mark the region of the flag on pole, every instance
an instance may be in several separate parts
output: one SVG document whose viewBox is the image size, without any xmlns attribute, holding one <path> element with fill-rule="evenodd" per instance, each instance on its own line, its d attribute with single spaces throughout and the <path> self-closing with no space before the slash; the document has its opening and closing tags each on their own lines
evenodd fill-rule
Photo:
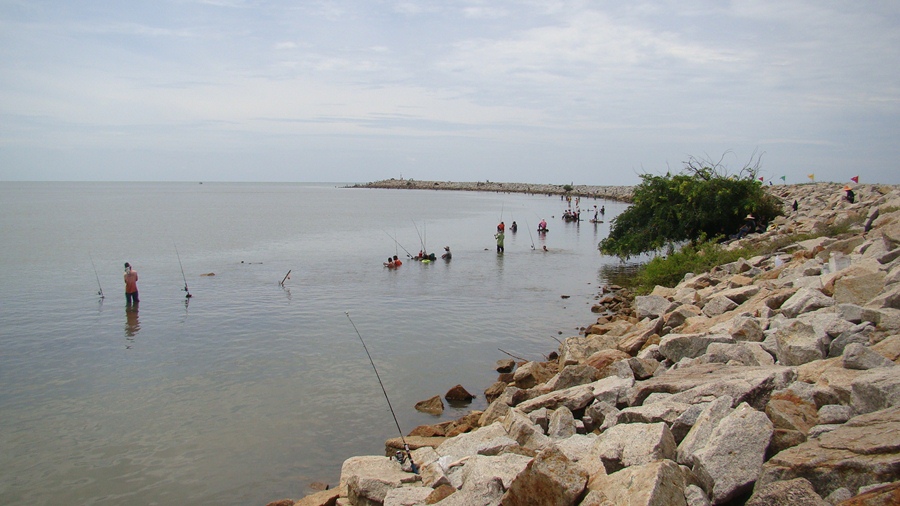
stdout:
<svg viewBox="0 0 900 506">
<path fill-rule="evenodd" d="M 764 181 L 764 177 L 759 177 L 759 181 L 762 181 L 760 182 Z"/>
<path fill-rule="evenodd" d="M 786 182 L 786 176 L 784 175 L 779 178 L 784 182 Z"/>
<path fill-rule="evenodd" d="M 815 181 L 815 177 L 814 173 L 810 173 L 812 174 L 808 174 L 808 178 L 813 182 Z"/>
<path fill-rule="evenodd" d="M 859 182 L 859 176 L 857 175 L 858 176 L 851 177 L 850 180 L 858 184 Z"/>
</svg>

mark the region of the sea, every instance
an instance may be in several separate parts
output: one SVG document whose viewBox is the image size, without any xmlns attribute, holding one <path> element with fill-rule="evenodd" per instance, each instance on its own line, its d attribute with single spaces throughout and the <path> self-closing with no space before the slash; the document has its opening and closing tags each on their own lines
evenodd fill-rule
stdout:
<svg viewBox="0 0 900 506">
<path fill-rule="evenodd" d="M 609 233 L 609 220 L 627 207 L 625 203 L 581 198 L 584 221 L 566 224 L 560 217 L 569 204 L 556 195 L 353 188 L 344 183 L 101 182 L 0 182 L 0 505 L 82 504 L 89 505 L 143 504 L 245 505 L 306 496 L 315 482 L 337 486 L 342 462 L 353 455 L 384 455 L 384 441 L 421 425 L 446 421 L 486 406 L 483 391 L 497 380 L 495 361 L 512 357 L 539 361 L 597 317 L 589 311 L 604 283 L 604 269 L 620 261 L 600 254 L 596 245 Z M 469 405 L 448 405 L 440 417 L 417 412 L 414 403 L 444 393 L 458 384 L 477 396 Z M 139 306 L 125 307 L 123 263 L 129 262 L 139 274 Z M 422 249 L 440 256 L 449 245 L 453 260 L 423 263 L 407 259 Z M 504 254 L 497 254 L 494 235 L 500 220 L 507 226 Z M 588 223 L 595 206 L 605 206 L 605 223 Z M 400 268 L 386 269 L 382 263 L 395 254 L 405 262 Z M 536 233 L 539 220 L 547 219 L 549 233 Z"/>
</svg>

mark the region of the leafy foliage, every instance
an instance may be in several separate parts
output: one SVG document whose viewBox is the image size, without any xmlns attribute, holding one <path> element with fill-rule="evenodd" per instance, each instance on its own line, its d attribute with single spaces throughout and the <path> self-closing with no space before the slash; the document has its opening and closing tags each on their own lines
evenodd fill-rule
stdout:
<svg viewBox="0 0 900 506">
<path fill-rule="evenodd" d="M 609 236 L 600 243 L 602 253 L 626 257 L 656 250 L 682 242 L 694 242 L 734 233 L 741 225 L 745 216 L 751 214 L 765 222 L 781 213 L 780 201 L 766 192 L 756 178 L 757 167 L 745 166 L 738 176 L 728 176 L 720 162 L 711 163 L 691 158 L 685 165 L 685 169 L 681 174 L 660 176 L 645 174 L 641 176 L 642 182 L 634 189 L 632 205 L 615 219 Z"/>
</svg>

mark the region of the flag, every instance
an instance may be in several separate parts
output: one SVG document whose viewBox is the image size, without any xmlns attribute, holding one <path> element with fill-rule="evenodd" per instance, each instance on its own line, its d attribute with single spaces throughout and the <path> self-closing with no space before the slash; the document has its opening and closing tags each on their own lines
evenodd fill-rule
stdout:
<svg viewBox="0 0 900 506">
<path fill-rule="evenodd" d="M 812 181 L 814 182 L 815 180 L 815 176 L 812 172 L 811 174 L 808 174 L 808 178 Z"/>
<path fill-rule="evenodd" d="M 764 177 L 759 177 L 759 181 L 762 181 L 760 182 L 764 181 Z"/>
<path fill-rule="evenodd" d="M 858 176 L 851 177 L 850 180 L 858 184 L 859 182 L 859 176 L 857 175 Z"/>
<path fill-rule="evenodd" d="M 779 178 L 784 182 L 786 182 L 786 176 L 784 175 Z"/>
</svg>

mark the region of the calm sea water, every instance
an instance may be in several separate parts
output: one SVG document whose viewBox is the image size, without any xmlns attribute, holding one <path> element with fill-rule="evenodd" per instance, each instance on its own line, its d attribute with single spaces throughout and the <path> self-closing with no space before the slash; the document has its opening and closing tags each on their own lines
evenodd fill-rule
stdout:
<svg viewBox="0 0 900 506">
<path fill-rule="evenodd" d="M 560 218 L 566 204 L 556 197 L 509 194 L 348 189 L 333 184 L 165 183 L 1 183 L 0 193 L 0 504 L 262 504 L 278 498 L 304 496 L 313 480 L 337 484 L 341 462 L 352 455 L 382 454 L 384 440 L 398 435 L 380 388 L 346 311 L 365 339 L 405 433 L 418 425 L 456 418 L 468 410 L 449 408 L 441 418 L 418 413 L 412 405 L 459 384 L 479 396 L 468 409 L 484 409 L 483 390 L 495 381 L 494 362 L 510 354 L 538 360 L 593 319 L 589 308 L 601 283 L 600 266 L 617 262 L 598 253 L 596 243 L 608 233 L 608 224 L 564 224 Z M 453 261 L 424 264 L 409 261 L 395 271 L 381 267 L 388 255 L 418 252 L 422 243 L 437 253 L 451 245 Z M 126 311 L 122 275 L 123 262 L 132 262 L 140 276 L 140 311 Z M 493 231 L 500 220 L 521 225 L 517 234 L 507 233 L 505 255 L 496 255 Z M 626 207 L 617 202 L 582 200 L 582 209 L 605 204 L 607 220 Z M 547 218 L 551 231 L 543 238 L 533 232 L 540 218 Z M 185 301 L 182 268 L 193 298 Z M 106 299 L 98 298 L 98 280 Z M 278 283 L 291 271 L 284 288 Z"/>
</svg>

